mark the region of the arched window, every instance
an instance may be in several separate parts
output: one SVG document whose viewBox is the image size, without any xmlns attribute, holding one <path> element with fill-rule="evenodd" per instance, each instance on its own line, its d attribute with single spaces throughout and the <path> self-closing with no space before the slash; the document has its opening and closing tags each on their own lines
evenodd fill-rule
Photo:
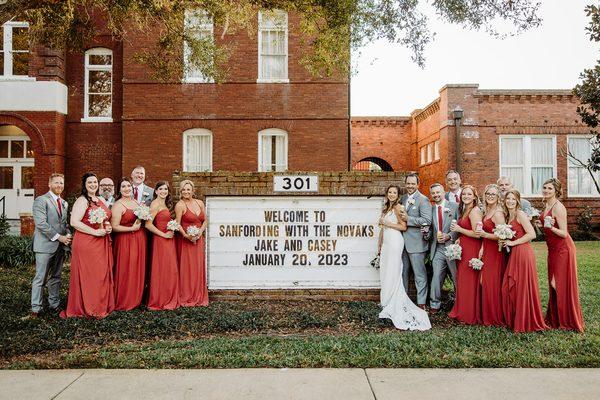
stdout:
<svg viewBox="0 0 600 400">
<path fill-rule="evenodd" d="M 84 115 L 82 122 L 112 122 L 112 86 L 113 54 L 112 50 L 104 48 L 93 48 L 85 52 Z"/>
<path fill-rule="evenodd" d="M 210 130 L 199 128 L 186 130 L 183 135 L 183 171 L 188 172 L 208 172 L 212 171 L 212 133 Z"/>
<path fill-rule="evenodd" d="M 269 128 L 259 132 L 258 141 L 258 172 L 283 171 L 287 170 L 288 158 L 287 154 L 288 152 L 288 135 L 286 131 L 275 128 Z"/>
</svg>

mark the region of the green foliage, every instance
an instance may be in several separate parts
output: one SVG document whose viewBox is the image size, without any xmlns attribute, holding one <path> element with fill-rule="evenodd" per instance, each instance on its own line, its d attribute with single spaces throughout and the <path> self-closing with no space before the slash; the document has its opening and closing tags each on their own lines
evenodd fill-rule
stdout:
<svg viewBox="0 0 600 400">
<path fill-rule="evenodd" d="M 448 318 L 445 311 L 431 316 L 433 330 L 426 332 L 398 332 L 388 320 L 378 319 L 379 307 L 376 302 L 290 301 L 251 301 L 213 302 L 207 307 L 180 308 L 174 311 L 147 311 L 140 309 L 124 312 L 116 312 L 101 320 L 75 318 L 63 320 L 49 315 L 36 320 L 22 319 L 29 311 L 31 279 L 34 273 L 33 268 L 0 269 L 0 360 L 4 368 L 234 368 L 281 367 L 440 367 L 455 368 L 490 367 L 600 367 L 600 242 L 577 242 L 580 295 L 586 327 L 584 334 L 557 330 L 540 333 L 516 334 L 504 328 L 461 325 Z M 542 305 L 546 304 L 548 293 L 546 244 L 536 243 L 534 247 L 537 259 Z M 68 268 L 64 268 L 63 282 L 68 282 Z M 66 298 L 67 285 L 63 283 L 62 298 Z"/>
<path fill-rule="evenodd" d="M 500 35 L 494 28 L 495 22 L 507 22 L 514 27 L 514 34 L 539 25 L 541 21 L 537 14 L 540 4 L 530 0 L 489 0 L 484 2 L 476 0 L 436 0 L 432 2 L 413 0 L 236 0 L 35 0 L 12 0 L 0 8 L 0 21 L 13 19 L 29 21 L 32 41 L 58 48 L 80 51 L 88 46 L 99 28 L 93 25 L 94 16 L 104 15 L 109 31 L 115 38 L 127 40 L 127 32 L 134 30 L 156 33 L 158 38 L 148 48 L 136 55 L 136 60 L 152 67 L 154 78 L 165 81 L 180 80 L 185 68 L 198 68 L 206 78 L 219 82 L 226 78 L 225 62 L 234 46 L 225 36 L 241 30 L 254 37 L 257 27 L 256 9 L 283 10 L 299 15 L 298 27 L 301 33 L 302 44 L 305 48 L 299 61 L 314 76 L 348 76 L 350 69 L 350 51 L 380 39 L 400 44 L 412 50 L 412 59 L 420 65 L 424 65 L 424 50 L 433 37 L 422 9 L 428 5 L 434 8 L 439 18 L 472 29 L 482 29 L 494 35 Z M 220 36 L 216 44 L 194 36 L 184 29 L 184 15 L 186 10 L 205 10 L 215 21 L 215 35 Z M 183 65 L 181 56 L 184 42 L 191 51 L 193 61 L 191 66 Z"/>
<path fill-rule="evenodd" d="M 593 235 L 593 226 L 592 222 L 593 218 L 593 210 L 589 206 L 585 206 L 585 207 L 578 215 L 576 221 L 576 230 L 573 234 L 573 240 L 594 240 L 598 239 Z"/>
<path fill-rule="evenodd" d="M 7 268 L 19 268 L 29 266 L 35 263 L 35 256 L 33 252 L 33 245 L 32 238 L 27 236 L 6 236 L 0 238 L 0 266 Z"/>
<path fill-rule="evenodd" d="M 5 214 L 1 214 L 3 215 L 0 215 L 0 240 L 6 236 L 7 236 L 10 230 L 10 224 L 9 224 Z"/>
</svg>

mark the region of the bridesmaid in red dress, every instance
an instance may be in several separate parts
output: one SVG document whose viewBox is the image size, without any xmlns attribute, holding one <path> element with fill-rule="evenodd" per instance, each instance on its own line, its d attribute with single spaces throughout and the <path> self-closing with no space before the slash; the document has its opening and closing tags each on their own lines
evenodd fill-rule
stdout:
<svg viewBox="0 0 600 400">
<path fill-rule="evenodd" d="M 506 265 L 505 253 L 499 250 L 498 243 L 498 237 L 494 235 L 493 230 L 497 225 L 506 223 L 503 211 L 499 204 L 499 187 L 495 184 L 491 184 L 486 186 L 484 191 L 485 213 L 483 217 L 483 222 L 482 229 L 478 229 L 476 233 L 484 240 L 480 252 L 480 258 L 483 262 L 483 266 L 481 272 L 481 316 L 482 324 L 486 326 L 501 326 L 505 325 L 503 315 L 501 297 L 501 292 L 502 280 Z"/>
<path fill-rule="evenodd" d="M 507 191 L 504 198 L 503 207 L 509 224 L 516 233 L 513 239 L 504 242 L 505 247 L 509 248 L 510 252 L 502 287 L 502 293 L 503 313 L 507 326 L 516 332 L 526 332 L 541 331 L 547 329 L 542 313 L 540 299 L 535 256 L 530 241 L 536 237 L 535 231 L 526 213 L 521 210 L 521 200 L 520 193 L 515 189 Z"/>
<path fill-rule="evenodd" d="M 548 260 L 549 301 L 545 320 L 550 327 L 584 332 L 584 322 L 579 300 L 576 253 L 575 245 L 567 230 L 567 212 L 565 206 L 558 200 L 562 194 L 562 184 L 556 179 L 550 179 L 544 183 L 542 191 L 546 207 L 540 218 L 544 230 L 548 251 Z M 548 225 L 544 224 L 544 219 L 548 219 Z"/>
<path fill-rule="evenodd" d="M 76 231 L 72 245 L 70 283 L 66 310 L 61 313 L 61 318 L 72 317 L 85 317 L 104 318 L 114 310 L 114 292 L 112 271 L 113 263 L 113 258 L 110 235 L 112 229 L 110 224 L 111 212 L 97 196 L 98 184 L 97 176 L 92 173 L 85 173 L 82 178 L 81 196 L 75 201 L 71 215 L 70 224 Z M 90 217 L 95 215 L 100 218 L 96 221 L 89 221 Z"/>
<path fill-rule="evenodd" d="M 115 290 L 115 310 L 131 310 L 141 305 L 144 286 L 147 244 L 146 232 L 141 227 L 141 222 L 134 213 L 138 204 L 133 197 L 133 189 L 129 178 L 122 178 L 119 184 L 119 191 L 112 209 L 111 223 L 115 232 L 113 249 L 115 266 L 114 270 Z"/>
<path fill-rule="evenodd" d="M 150 209 L 153 219 L 145 222 L 146 228 L 154 235 L 153 239 L 148 304 L 148 310 L 172 310 L 179 307 L 179 283 L 177 254 L 173 231 L 166 228 L 171 218 L 172 201 L 169 191 L 169 184 L 165 181 L 159 181 L 156 185 L 154 193 L 154 199 L 151 204 Z"/>
<path fill-rule="evenodd" d="M 205 253 L 205 241 L 203 235 L 207 225 L 205 214 L 205 207 L 203 202 L 194 198 L 194 183 L 189 180 L 183 180 L 180 185 L 181 200 L 177 204 L 175 208 L 176 218 L 181 227 L 178 231 L 182 234 L 177 238 L 179 267 L 180 306 L 208 306 L 208 292 L 206 282 Z M 186 231 L 190 226 L 196 226 L 200 231 L 197 236 L 188 235 Z"/>
<path fill-rule="evenodd" d="M 454 305 L 449 315 L 450 318 L 454 318 L 466 324 L 477 324 L 481 322 L 480 315 L 480 272 L 470 267 L 469 261 L 474 258 L 478 258 L 481 245 L 481 241 L 475 231 L 478 223 L 482 222 L 482 213 L 478 206 L 479 200 L 476 190 L 473 186 L 467 185 L 462 188 L 459 210 L 460 219 L 456 222 L 452 223 L 451 230 L 460 234 L 458 242 L 462 248 L 462 256 L 457 265 L 457 280 L 456 297 Z"/>
</svg>

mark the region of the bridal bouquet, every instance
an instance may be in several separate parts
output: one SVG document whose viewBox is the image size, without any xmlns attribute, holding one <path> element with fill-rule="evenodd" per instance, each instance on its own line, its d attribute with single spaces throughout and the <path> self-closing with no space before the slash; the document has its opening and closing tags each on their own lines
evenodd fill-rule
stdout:
<svg viewBox="0 0 600 400">
<path fill-rule="evenodd" d="M 472 258 L 469 262 L 469 266 L 474 270 L 481 270 L 483 266 L 483 261 L 477 258 Z"/>
<path fill-rule="evenodd" d="M 186 233 L 191 236 L 194 236 L 199 237 L 200 235 L 200 228 L 194 225 L 192 225 L 187 228 Z"/>
<path fill-rule="evenodd" d="M 377 255 L 370 263 L 370 264 L 373 268 L 378 269 L 380 268 L 380 255 Z"/>
<path fill-rule="evenodd" d="M 445 252 L 445 256 L 446 256 L 448 260 L 461 260 L 462 254 L 462 247 L 458 244 L 451 244 L 446 247 Z"/>
<path fill-rule="evenodd" d="M 180 226 L 177 222 L 176 220 L 170 220 L 167 224 L 167 230 L 173 231 L 174 232 L 179 230 Z"/>
<path fill-rule="evenodd" d="M 137 218 L 141 220 L 147 221 L 152 219 L 152 214 L 151 216 L 150 208 L 144 204 L 140 204 L 135 208 L 134 213 Z"/>
<path fill-rule="evenodd" d="M 102 225 L 103 223 L 108 217 L 104 209 L 102 208 L 94 208 L 96 209 L 91 209 L 88 213 L 88 220 L 91 224 L 95 224 Z"/>
<path fill-rule="evenodd" d="M 512 230 L 512 226 L 507 224 L 499 224 L 494 227 L 493 232 L 500 240 L 499 243 L 499 250 L 500 252 L 502 248 L 502 244 L 501 241 L 508 240 L 512 239 L 515 236 L 516 232 Z M 511 249 L 507 249 L 508 253 Z"/>
</svg>

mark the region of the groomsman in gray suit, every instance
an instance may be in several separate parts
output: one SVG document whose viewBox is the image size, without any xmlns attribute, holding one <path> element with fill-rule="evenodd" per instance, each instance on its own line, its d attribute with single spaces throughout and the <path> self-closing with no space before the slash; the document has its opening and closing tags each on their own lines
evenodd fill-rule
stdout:
<svg viewBox="0 0 600 400">
<path fill-rule="evenodd" d="M 448 190 L 445 194 L 445 199 L 450 202 L 460 204 L 460 197 L 462 192 L 461 183 L 461 179 L 460 175 L 457 171 L 451 170 L 446 171 L 446 183 Z"/>
<path fill-rule="evenodd" d="M 145 180 L 145 167 L 137 165 L 133 170 L 131 174 L 132 183 L 133 189 L 133 196 L 136 201 L 141 204 L 143 203 L 149 207 L 153 199 L 154 191 L 152 188 L 144 184 Z M 120 190 L 120 188 L 116 188 L 116 190 Z"/>
<path fill-rule="evenodd" d="M 403 233 L 404 241 L 404 251 L 402 256 L 403 266 L 403 282 L 406 290 L 408 293 L 408 285 L 409 271 L 412 269 L 414 276 L 417 293 L 417 305 L 421 308 L 426 309 L 427 293 L 427 273 L 425 265 L 425 259 L 426 253 L 429 249 L 428 243 L 423 236 L 421 229 L 423 227 L 429 227 L 431 224 L 431 206 L 428 198 L 419 192 L 418 188 L 419 184 L 419 178 L 417 174 L 413 173 L 405 176 L 405 188 L 407 193 L 402 196 L 401 202 L 404 206 L 406 211 L 402 216 L 407 223 L 407 230 Z"/>
<path fill-rule="evenodd" d="M 35 226 L 33 245 L 36 261 L 36 272 L 32 284 L 31 311 L 31 317 L 36 318 L 42 310 L 43 287 L 47 285 L 49 307 L 52 312 L 60 312 L 60 283 L 62 266 L 64 259 L 65 247 L 71 244 L 71 236 L 67 223 L 68 203 L 59 197 L 64 189 L 64 176 L 60 174 L 51 174 L 49 181 L 49 192 L 36 198 L 33 205 L 33 215 Z"/>
<path fill-rule="evenodd" d="M 445 199 L 443 184 L 435 183 L 430 186 L 430 191 L 431 197 L 435 203 L 432 207 L 432 226 L 430 256 L 432 264 L 433 273 L 430 290 L 430 312 L 434 313 L 438 312 L 441 306 L 441 289 L 448 270 L 451 275 L 456 289 L 456 261 L 447 259 L 445 255 L 446 246 L 454 242 L 457 237 L 457 233 L 450 230 L 452 220 L 458 220 L 458 204 L 455 202 L 451 202 Z"/>
</svg>

